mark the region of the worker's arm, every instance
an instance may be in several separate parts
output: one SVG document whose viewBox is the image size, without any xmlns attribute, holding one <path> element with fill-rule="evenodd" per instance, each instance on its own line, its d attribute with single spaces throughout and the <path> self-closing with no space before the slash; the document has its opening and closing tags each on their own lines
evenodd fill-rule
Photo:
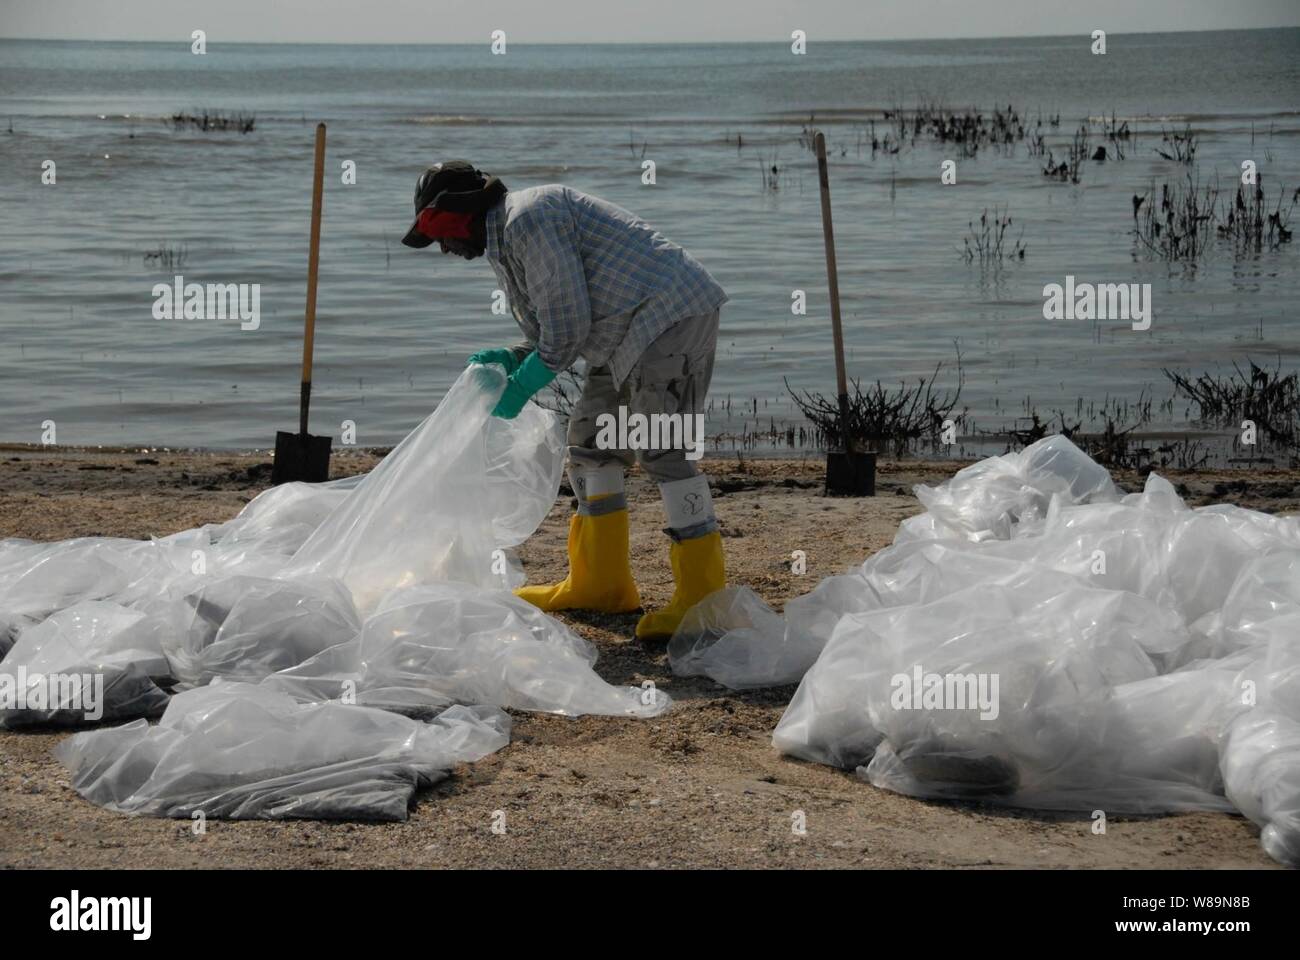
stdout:
<svg viewBox="0 0 1300 960">
<path fill-rule="evenodd" d="M 525 289 L 538 328 L 538 343 L 511 374 L 493 415 L 509 419 L 517 415 L 529 398 L 575 362 L 590 330 L 591 319 L 587 285 L 573 222 L 566 209 L 548 207 L 514 223 L 507 245 L 523 276 Z"/>
<path fill-rule="evenodd" d="M 516 365 L 521 362 L 532 352 L 536 349 L 536 345 L 530 341 L 524 340 L 506 348 L 512 355 L 516 361 Z"/>
<path fill-rule="evenodd" d="M 574 364 L 590 332 L 591 312 L 585 272 L 582 264 L 576 231 L 571 217 L 566 208 L 548 207 L 535 213 L 526 223 L 516 223 L 510 242 L 511 252 L 522 268 L 526 294 L 539 330 L 536 351 L 547 368 L 557 374 Z"/>
<path fill-rule="evenodd" d="M 491 415 L 507 419 L 514 419 L 531 396 L 554 380 L 556 374 L 546 366 L 538 352 L 531 352 L 508 379 L 505 388 Z"/>
</svg>

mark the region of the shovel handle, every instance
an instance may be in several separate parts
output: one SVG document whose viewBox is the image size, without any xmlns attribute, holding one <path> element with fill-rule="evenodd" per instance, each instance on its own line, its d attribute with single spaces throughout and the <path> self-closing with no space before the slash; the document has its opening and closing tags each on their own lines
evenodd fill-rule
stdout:
<svg viewBox="0 0 1300 960">
<path fill-rule="evenodd" d="M 837 265 L 834 242 L 825 138 L 822 132 L 818 131 L 815 136 L 815 146 L 817 158 L 822 220 L 831 310 L 838 402 L 841 424 L 842 443 L 846 452 L 851 452 L 851 445 L 848 434 L 848 412 L 847 381 L 844 356 Z"/>
<path fill-rule="evenodd" d="M 300 402 L 300 435 L 307 436 L 309 401 L 311 389 L 320 241 L 320 233 L 323 198 L 323 185 L 326 126 L 323 122 L 317 124 L 315 136 L 314 171 L 312 210 L 303 348 L 302 379 Z"/>
</svg>

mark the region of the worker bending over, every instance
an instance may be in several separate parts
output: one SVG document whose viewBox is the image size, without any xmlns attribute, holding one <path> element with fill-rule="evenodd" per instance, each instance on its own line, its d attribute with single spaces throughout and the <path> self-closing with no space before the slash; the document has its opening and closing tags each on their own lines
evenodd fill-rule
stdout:
<svg viewBox="0 0 1300 960">
<path fill-rule="evenodd" d="M 585 382 L 568 426 L 568 473 L 578 504 L 568 535 L 569 574 L 561 583 L 522 587 L 515 593 L 544 610 L 582 609 L 625 613 L 642 605 L 630 568 L 628 514 L 623 471 L 635 461 L 658 483 L 665 509 L 675 590 L 667 608 L 642 615 L 635 630 L 640 638 L 671 636 L 689 607 L 725 584 L 723 549 L 706 478 L 679 446 L 630 450 L 597 446 L 598 418 L 625 406 L 627 415 L 677 414 L 682 420 L 702 412 L 714 362 L 720 307 L 728 297 L 694 257 L 631 213 L 611 203 L 559 184 L 513 190 L 464 161 L 452 160 L 430 167 L 416 182 L 415 220 L 402 243 L 419 249 L 437 242 L 444 254 L 488 260 L 508 298 L 526 342 L 475 353 L 468 362 L 501 364 L 509 377 L 493 415 L 513 419 L 530 397 L 582 357 L 586 362 Z"/>
</svg>

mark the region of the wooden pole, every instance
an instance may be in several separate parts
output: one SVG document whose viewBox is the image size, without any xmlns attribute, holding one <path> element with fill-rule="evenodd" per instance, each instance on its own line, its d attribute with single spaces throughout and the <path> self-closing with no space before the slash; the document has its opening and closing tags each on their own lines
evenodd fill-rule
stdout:
<svg viewBox="0 0 1300 960">
<path fill-rule="evenodd" d="M 308 431 L 308 415 L 312 376 L 321 222 L 323 199 L 324 160 L 326 136 L 326 125 L 322 122 L 316 126 L 314 165 L 314 176 L 307 290 L 300 404 L 300 434 L 306 438 Z"/>
<path fill-rule="evenodd" d="M 844 355 L 836 257 L 834 243 L 825 138 L 819 130 L 814 138 L 817 157 L 822 219 L 831 310 L 840 422 L 840 435 L 845 454 L 851 452 L 852 445 L 849 433 L 847 382 Z"/>
</svg>

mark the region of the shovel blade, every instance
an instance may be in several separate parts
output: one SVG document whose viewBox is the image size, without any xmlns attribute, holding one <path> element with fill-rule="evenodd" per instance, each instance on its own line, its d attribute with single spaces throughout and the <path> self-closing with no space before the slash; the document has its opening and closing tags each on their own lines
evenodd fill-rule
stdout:
<svg viewBox="0 0 1300 960">
<path fill-rule="evenodd" d="M 272 485 L 296 481 L 315 483 L 327 481 L 332 438 L 328 436 L 316 436 L 294 432 L 277 431 L 272 476 Z"/>
</svg>

